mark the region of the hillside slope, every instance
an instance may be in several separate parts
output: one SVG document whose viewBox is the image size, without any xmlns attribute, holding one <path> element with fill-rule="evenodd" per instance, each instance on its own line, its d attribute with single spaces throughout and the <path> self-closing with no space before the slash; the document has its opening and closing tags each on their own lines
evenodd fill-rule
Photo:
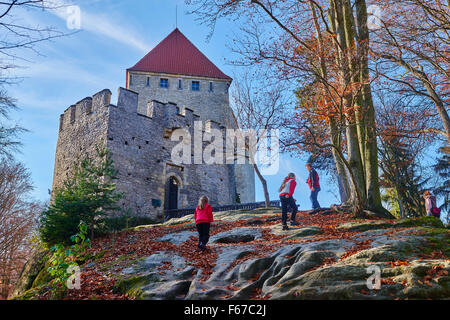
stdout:
<svg viewBox="0 0 450 320">
<path fill-rule="evenodd" d="M 208 250 L 202 253 L 196 252 L 197 236 L 192 215 L 177 219 L 172 219 L 163 224 L 138 227 L 130 231 L 95 240 L 82 269 L 81 290 L 70 290 L 66 299 L 413 299 L 448 299 L 450 295 L 450 246 L 450 231 L 444 228 L 439 219 L 426 217 L 404 220 L 365 220 L 353 219 L 348 214 L 327 211 L 313 215 L 300 211 L 297 217 L 299 226 L 286 231 L 281 230 L 279 210 L 274 208 L 222 212 L 216 213 Z M 21 283 L 15 291 L 15 299 L 49 299 L 47 277 L 43 261 L 28 262 L 28 271 L 22 275 Z M 369 266 L 378 266 L 381 271 L 381 287 L 377 290 L 368 290 L 367 279 L 373 272 L 366 271 Z"/>
</svg>

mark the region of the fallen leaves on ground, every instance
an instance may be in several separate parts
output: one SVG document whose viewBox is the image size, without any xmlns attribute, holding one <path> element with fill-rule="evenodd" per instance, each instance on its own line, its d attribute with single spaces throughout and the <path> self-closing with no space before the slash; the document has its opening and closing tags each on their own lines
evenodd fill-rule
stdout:
<svg viewBox="0 0 450 320">
<path fill-rule="evenodd" d="M 92 247 L 88 253 L 96 264 L 92 267 L 83 267 L 81 275 L 82 279 L 82 290 L 71 290 L 65 299 L 83 300 L 88 299 L 131 299 L 126 295 L 115 293 L 113 289 L 115 284 L 114 272 L 119 272 L 128 266 L 137 259 L 155 254 L 159 252 L 168 252 L 185 258 L 186 265 L 193 266 L 192 278 L 201 271 L 200 281 L 205 281 L 210 277 L 217 262 L 218 257 L 222 249 L 228 246 L 234 246 L 251 245 L 253 249 L 228 265 L 227 272 L 248 260 L 265 257 L 285 245 L 347 239 L 356 243 L 337 260 L 335 256 L 325 257 L 320 264 L 307 272 L 332 265 L 371 247 L 373 239 L 360 240 L 356 237 L 361 233 L 338 228 L 342 224 L 350 222 L 366 222 L 362 219 L 353 219 L 350 214 L 336 212 L 332 213 L 311 215 L 306 211 L 300 211 L 297 215 L 297 221 L 301 227 L 314 225 L 319 227 L 324 233 L 303 238 L 291 239 L 285 239 L 289 232 L 275 235 L 272 231 L 274 225 L 281 224 L 281 215 L 277 214 L 236 221 L 218 221 L 213 224 L 210 231 L 211 236 L 240 227 L 255 228 L 261 232 L 261 238 L 245 243 L 221 244 L 209 244 L 206 250 L 202 252 L 197 251 L 197 237 L 192 237 L 178 246 L 167 241 L 157 241 L 163 235 L 187 230 L 196 232 L 195 226 L 189 222 L 177 225 L 163 225 L 155 226 L 112 234 L 92 241 Z M 434 278 L 449 274 L 442 267 L 436 266 L 429 270 L 421 283 L 431 285 Z M 441 251 L 434 251 L 429 254 L 419 254 L 420 259 L 441 259 L 446 258 Z M 171 261 L 164 261 L 156 268 L 162 275 L 173 268 Z M 389 239 L 396 237 L 399 230 L 406 230 L 407 228 L 386 229 L 382 234 Z M 232 297 L 233 293 L 240 289 L 234 282 L 223 288 L 229 290 L 231 294 L 223 295 L 223 300 Z M 260 289 L 256 287 L 251 299 L 269 299 L 270 295 L 263 296 Z M 410 262 L 401 260 L 387 262 L 392 267 L 406 266 Z M 264 271 L 252 276 L 249 282 L 257 282 Z M 382 284 L 391 285 L 396 283 L 391 279 L 382 279 Z M 362 289 L 361 293 L 366 295 L 370 293 Z M 295 256 L 285 256 L 286 259 L 291 259 Z M 394 221 L 379 219 L 387 223 Z M 423 231 L 412 231 L 420 235 Z M 401 284 L 407 286 L 405 279 Z M 294 296 L 300 294 L 295 290 Z M 182 271 L 181 267 L 175 271 Z"/>
</svg>

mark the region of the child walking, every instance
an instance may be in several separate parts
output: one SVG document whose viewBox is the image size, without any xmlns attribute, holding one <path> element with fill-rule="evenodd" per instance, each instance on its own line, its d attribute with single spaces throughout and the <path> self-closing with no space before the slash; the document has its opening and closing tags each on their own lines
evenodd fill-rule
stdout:
<svg viewBox="0 0 450 320">
<path fill-rule="evenodd" d="M 204 251 L 209 240 L 210 223 L 213 222 L 212 208 L 210 204 L 209 205 L 209 200 L 207 196 L 202 196 L 199 200 L 198 205 L 195 210 L 194 217 L 199 236 L 198 250 L 199 252 Z"/>
<path fill-rule="evenodd" d="M 279 189 L 282 209 L 282 230 L 288 230 L 287 221 L 287 213 L 289 208 L 291 211 L 291 226 L 295 226 L 299 224 L 295 221 L 297 212 L 297 206 L 294 199 L 292 197 L 296 187 L 295 174 L 290 172 L 287 177 L 284 179 L 282 184 Z"/>
</svg>

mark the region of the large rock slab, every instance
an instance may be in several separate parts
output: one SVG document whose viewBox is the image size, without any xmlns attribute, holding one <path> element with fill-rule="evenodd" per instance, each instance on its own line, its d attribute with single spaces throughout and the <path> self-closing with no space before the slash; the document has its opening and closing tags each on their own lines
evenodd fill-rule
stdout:
<svg viewBox="0 0 450 320">
<path fill-rule="evenodd" d="M 214 235 L 210 238 L 210 242 L 215 243 L 241 243 L 250 242 L 257 239 L 261 238 L 261 233 L 258 228 L 237 228 L 224 232 Z"/>
</svg>

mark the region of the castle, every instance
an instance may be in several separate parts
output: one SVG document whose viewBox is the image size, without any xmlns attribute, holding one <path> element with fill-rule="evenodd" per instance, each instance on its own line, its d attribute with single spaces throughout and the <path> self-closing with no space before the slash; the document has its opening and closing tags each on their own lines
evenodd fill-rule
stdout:
<svg viewBox="0 0 450 320">
<path fill-rule="evenodd" d="M 126 70 L 126 88 L 119 87 L 117 105 L 111 104 L 111 90 L 105 89 L 70 106 L 60 117 L 59 133 L 56 152 L 53 182 L 53 191 L 62 186 L 78 156 L 93 153 L 97 144 L 103 143 L 111 152 L 115 167 L 118 171 L 117 190 L 125 195 L 119 204 L 125 210 L 130 210 L 133 215 L 161 219 L 167 210 L 195 207 L 200 196 L 207 195 L 212 205 L 235 204 L 238 197 L 241 203 L 255 202 L 254 170 L 251 164 L 197 164 L 193 162 L 186 164 L 174 163 L 171 158 L 172 149 L 180 142 L 170 140 L 174 129 L 183 128 L 192 134 L 195 121 L 202 121 L 203 134 L 215 129 L 236 128 L 234 116 L 229 104 L 228 90 L 232 79 L 223 73 L 176 28 L 161 42 L 134 66 Z"/>
</svg>

